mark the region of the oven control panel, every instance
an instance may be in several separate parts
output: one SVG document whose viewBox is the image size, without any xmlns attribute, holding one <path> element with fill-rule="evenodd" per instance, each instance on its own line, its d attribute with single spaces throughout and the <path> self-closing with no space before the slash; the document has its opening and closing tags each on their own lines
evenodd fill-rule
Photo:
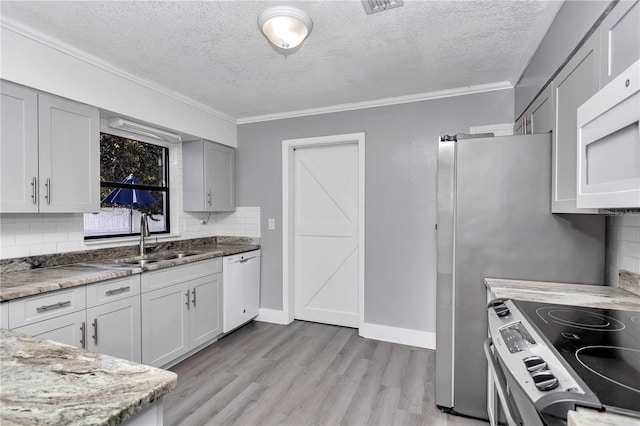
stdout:
<svg viewBox="0 0 640 426">
<path fill-rule="evenodd" d="M 583 394 L 590 391 L 582 388 L 562 362 L 555 355 L 535 329 L 510 301 L 498 301 L 488 308 L 489 332 L 493 341 L 494 351 L 505 376 L 511 378 L 510 382 L 515 381 L 533 403 L 551 393 L 558 392 L 571 392 L 577 394 Z"/>
</svg>

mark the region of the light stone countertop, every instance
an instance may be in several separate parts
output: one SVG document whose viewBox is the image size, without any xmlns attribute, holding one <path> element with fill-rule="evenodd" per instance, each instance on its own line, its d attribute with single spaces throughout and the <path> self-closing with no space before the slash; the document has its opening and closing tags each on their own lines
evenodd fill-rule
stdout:
<svg viewBox="0 0 640 426">
<path fill-rule="evenodd" d="M 605 286 L 550 282 L 485 278 L 485 286 L 498 298 L 510 299 L 588 307 L 634 311 L 640 311 L 640 296 L 620 288 Z"/>
<path fill-rule="evenodd" d="M 640 311 L 640 296 L 620 288 L 604 286 L 549 282 L 485 278 L 485 286 L 498 298 L 521 300 L 578 306 L 633 311 Z M 640 420 L 611 413 L 603 413 L 595 410 L 578 408 L 578 411 L 568 411 L 568 426 L 640 426 Z"/>
<path fill-rule="evenodd" d="M 124 268 L 115 266 L 107 260 L 96 261 L 52 267 L 31 269 L 17 272 L 8 272 L 0 274 L 0 301 L 6 301 L 28 296 L 92 283 L 126 276 L 180 265 L 259 249 L 260 245 L 226 244 L 215 244 L 208 246 L 201 246 L 187 250 L 200 253 L 196 255 L 149 264 L 143 267 L 135 266 Z"/>
<path fill-rule="evenodd" d="M 0 330 L 0 424 L 7 425 L 49 425 L 54 424 L 77 425 L 117 425 L 139 413 L 152 403 L 175 388 L 177 384 L 177 375 L 172 372 L 128 361 L 43 339 L 5 330 Z"/>
</svg>

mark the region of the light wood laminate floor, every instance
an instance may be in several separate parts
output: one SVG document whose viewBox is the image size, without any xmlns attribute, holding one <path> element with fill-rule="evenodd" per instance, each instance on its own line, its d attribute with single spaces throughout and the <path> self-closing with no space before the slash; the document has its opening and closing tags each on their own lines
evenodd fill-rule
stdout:
<svg viewBox="0 0 640 426">
<path fill-rule="evenodd" d="M 353 329 L 309 322 L 295 321 L 287 326 L 256 322 L 250 323 L 172 368 L 178 375 L 178 387 L 164 398 L 164 425 L 408 425 L 485 426 L 489 423 L 440 413 L 434 403 L 434 351 L 362 338 Z"/>
</svg>

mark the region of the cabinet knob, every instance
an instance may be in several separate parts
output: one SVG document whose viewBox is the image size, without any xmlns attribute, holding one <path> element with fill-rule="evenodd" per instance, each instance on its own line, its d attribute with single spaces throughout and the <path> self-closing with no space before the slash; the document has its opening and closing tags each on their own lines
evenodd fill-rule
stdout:
<svg viewBox="0 0 640 426">
<path fill-rule="evenodd" d="M 628 79 L 626 79 L 625 83 L 625 87 L 629 87 L 630 83 L 630 80 Z"/>
</svg>

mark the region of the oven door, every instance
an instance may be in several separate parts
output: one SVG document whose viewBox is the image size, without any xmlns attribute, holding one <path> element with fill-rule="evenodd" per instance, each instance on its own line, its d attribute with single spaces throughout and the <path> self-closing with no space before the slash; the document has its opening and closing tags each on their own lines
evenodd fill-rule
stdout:
<svg viewBox="0 0 640 426">
<path fill-rule="evenodd" d="M 488 376 L 490 381 L 489 385 L 489 389 L 494 389 L 494 394 L 489 396 L 489 400 L 496 400 L 496 411 L 489 410 L 489 419 L 492 426 L 496 425 L 505 424 L 509 426 L 543 426 L 548 423 L 543 422 L 538 413 L 533 402 L 522 392 L 510 373 L 501 361 L 496 351 L 492 349 L 493 343 L 491 338 L 487 338 L 484 343 L 484 351 L 487 359 L 489 370 Z"/>
</svg>

